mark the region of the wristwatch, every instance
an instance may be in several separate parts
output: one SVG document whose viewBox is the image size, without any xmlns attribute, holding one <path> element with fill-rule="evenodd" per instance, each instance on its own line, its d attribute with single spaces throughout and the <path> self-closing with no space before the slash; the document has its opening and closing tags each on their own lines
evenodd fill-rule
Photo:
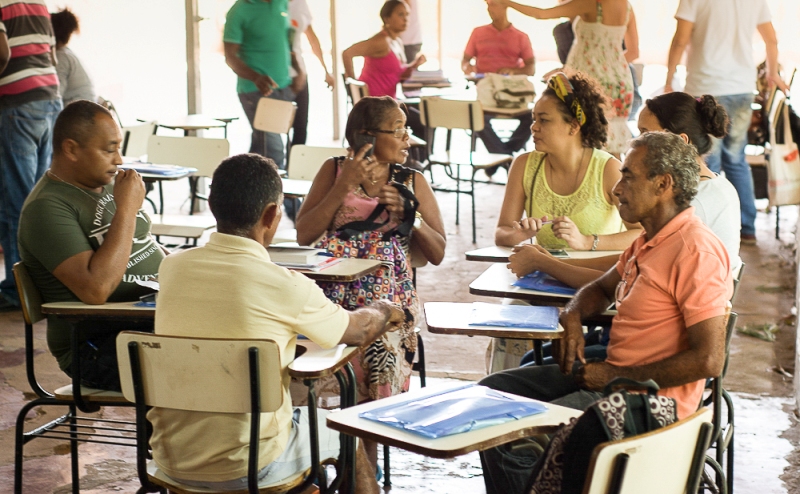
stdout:
<svg viewBox="0 0 800 494">
<path fill-rule="evenodd" d="M 414 231 L 418 230 L 422 227 L 423 219 L 422 215 L 419 211 L 415 211 L 415 219 L 413 223 L 413 227 L 412 227 Z"/>
</svg>

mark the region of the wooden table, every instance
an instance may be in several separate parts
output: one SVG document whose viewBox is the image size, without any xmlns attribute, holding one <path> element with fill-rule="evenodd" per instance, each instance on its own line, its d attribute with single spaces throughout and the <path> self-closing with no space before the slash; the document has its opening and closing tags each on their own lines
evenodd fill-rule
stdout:
<svg viewBox="0 0 800 494">
<path fill-rule="evenodd" d="M 560 339 L 563 335 L 563 329 L 560 325 L 556 331 L 540 330 L 529 328 L 513 328 L 489 326 L 476 326 L 468 324 L 472 307 L 472 303 L 436 302 L 426 302 L 423 307 L 428 331 L 435 334 L 448 334 L 474 336 L 485 336 L 501 338 L 524 339 L 532 339 L 534 346 L 534 357 L 537 365 L 542 365 L 543 360 L 542 345 L 544 340 Z"/>
<path fill-rule="evenodd" d="M 282 178 L 284 196 L 290 198 L 303 198 L 307 196 L 313 182 L 309 180 L 303 180 Z"/>
<path fill-rule="evenodd" d="M 329 414 L 327 420 L 328 427 L 346 434 L 376 441 L 382 444 L 400 448 L 423 455 L 436 458 L 452 458 L 475 451 L 481 451 L 523 438 L 538 434 L 554 432 L 561 424 L 568 423 L 571 418 L 581 416 L 581 411 L 546 403 L 547 412 L 473 431 L 432 439 L 359 417 L 359 413 L 372 409 L 414 399 L 421 399 L 441 391 L 427 387 L 422 389 L 367 403 Z"/>
<path fill-rule="evenodd" d="M 465 252 L 467 261 L 494 262 L 508 262 L 508 258 L 512 251 L 512 247 L 498 246 L 486 247 Z M 618 250 L 614 251 L 577 251 L 569 249 L 565 249 L 569 257 L 560 259 L 590 259 L 614 255 L 618 256 L 623 252 Z"/>
<path fill-rule="evenodd" d="M 141 320 L 154 320 L 155 316 L 155 307 L 139 307 L 134 304 L 139 302 L 111 302 L 100 305 L 89 305 L 82 302 L 52 302 L 41 305 L 42 313 L 46 315 L 54 315 L 64 319 L 73 320 L 82 320 L 88 317 L 107 318 L 117 318 Z"/>
</svg>

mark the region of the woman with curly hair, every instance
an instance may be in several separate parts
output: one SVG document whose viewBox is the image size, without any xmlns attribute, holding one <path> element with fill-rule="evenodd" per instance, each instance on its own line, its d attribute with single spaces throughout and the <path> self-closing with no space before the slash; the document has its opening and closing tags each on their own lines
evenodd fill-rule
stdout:
<svg viewBox="0 0 800 494">
<path fill-rule="evenodd" d="M 639 228 L 624 224 L 617 211 L 617 200 L 611 191 L 620 176 L 620 162 L 608 153 L 600 149 L 606 141 L 608 124 L 603 109 L 604 98 L 594 80 L 579 74 L 569 77 L 563 73 L 555 73 L 548 82 L 548 86 L 533 109 L 533 123 L 531 127 L 535 151 L 518 156 L 512 164 L 504 200 L 495 234 L 495 244 L 503 246 L 514 246 L 535 236 L 539 244 L 546 248 L 571 248 L 575 250 L 620 250 L 626 248 L 640 233 Z"/>
<path fill-rule="evenodd" d="M 577 250 L 621 250 L 628 247 L 641 232 L 639 225 L 628 225 L 620 218 L 617 199 L 611 191 L 620 177 L 620 162 L 610 154 L 600 149 L 606 141 L 608 124 L 602 107 L 605 99 L 594 80 L 579 74 L 569 77 L 560 71 L 549 79 L 548 86 L 533 109 L 533 123 L 531 127 L 535 151 L 517 156 L 510 170 L 504 200 L 495 234 L 496 245 L 514 246 L 536 236 L 538 244 L 546 248 L 571 248 Z M 529 340 L 494 338 L 489 348 L 489 373 L 518 366 L 521 358 L 532 347 Z"/>
</svg>

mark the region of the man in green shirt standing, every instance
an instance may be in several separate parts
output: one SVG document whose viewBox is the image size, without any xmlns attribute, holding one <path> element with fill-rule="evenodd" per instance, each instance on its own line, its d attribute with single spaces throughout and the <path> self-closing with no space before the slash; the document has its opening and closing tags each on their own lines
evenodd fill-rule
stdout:
<svg viewBox="0 0 800 494">
<path fill-rule="evenodd" d="M 238 95 L 246 115 L 252 127 L 258 102 L 262 96 L 287 101 L 293 101 L 295 95 L 290 87 L 292 80 L 289 69 L 292 62 L 289 41 L 289 27 L 288 0 L 237 0 L 227 14 L 223 37 L 226 62 L 238 76 L 237 89 Z M 285 153 L 280 134 L 263 132 L 253 129 L 250 152 L 264 155 L 274 161 L 280 169 L 285 169 Z"/>
<path fill-rule="evenodd" d="M 119 150 L 122 140 L 119 128 L 107 109 L 92 102 L 81 100 L 67 105 L 56 120 L 53 135 L 53 158 L 51 167 L 33 188 L 22 208 L 19 230 L 20 257 L 45 302 L 78 301 L 98 305 L 110 301 L 132 301 L 151 291 L 136 282 L 156 278 L 161 261 L 166 253 L 150 234 L 150 219 L 141 208 L 145 193 L 144 181 L 135 170 L 117 170 L 122 161 Z M 152 330 L 152 323 L 144 325 L 94 319 L 77 324 L 82 340 L 79 352 L 82 383 L 93 388 L 119 390 L 119 378 L 116 359 L 115 340 L 117 332 L 125 329 Z M 54 317 L 48 317 L 47 342 L 61 369 L 70 376 L 73 360 L 70 344 L 71 323 Z"/>
</svg>

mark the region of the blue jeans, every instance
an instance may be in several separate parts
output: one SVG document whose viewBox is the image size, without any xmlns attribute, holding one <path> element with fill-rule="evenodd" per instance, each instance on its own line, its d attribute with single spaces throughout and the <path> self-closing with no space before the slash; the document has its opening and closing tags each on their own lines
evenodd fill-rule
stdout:
<svg viewBox="0 0 800 494">
<path fill-rule="evenodd" d="M 0 293 L 7 301 L 18 305 L 19 301 L 12 270 L 14 264 L 20 260 L 17 241 L 17 235 L 20 213 L 24 202 L 33 187 L 49 167 L 52 155 L 52 131 L 55 120 L 62 108 L 61 99 L 28 102 L 15 107 L 0 110 L 0 243 L 4 251 L 6 277 L 0 284 Z"/>
<path fill-rule="evenodd" d="M 261 155 L 272 159 L 280 169 L 286 169 L 285 156 L 285 148 L 280 134 L 264 132 L 253 129 L 251 140 L 251 144 L 249 152 Z M 263 95 L 257 91 L 256 92 L 242 93 L 238 95 L 244 111 L 252 127 L 258 103 Z M 269 98 L 287 101 L 294 101 L 295 95 L 288 86 L 287 88 L 276 89 L 270 94 Z"/>
<path fill-rule="evenodd" d="M 727 135 L 721 139 L 714 139 L 714 144 L 711 150 L 705 158 L 707 165 L 712 171 L 718 173 L 723 170 L 726 177 L 734 186 L 739 196 L 741 208 L 741 235 L 755 235 L 755 226 L 756 210 L 753 181 L 750 167 L 746 160 L 744 151 L 747 143 L 747 132 L 750 122 L 752 110 L 750 106 L 753 101 L 753 94 L 748 94 L 716 96 L 717 101 L 725 108 L 730 120 Z"/>
</svg>

